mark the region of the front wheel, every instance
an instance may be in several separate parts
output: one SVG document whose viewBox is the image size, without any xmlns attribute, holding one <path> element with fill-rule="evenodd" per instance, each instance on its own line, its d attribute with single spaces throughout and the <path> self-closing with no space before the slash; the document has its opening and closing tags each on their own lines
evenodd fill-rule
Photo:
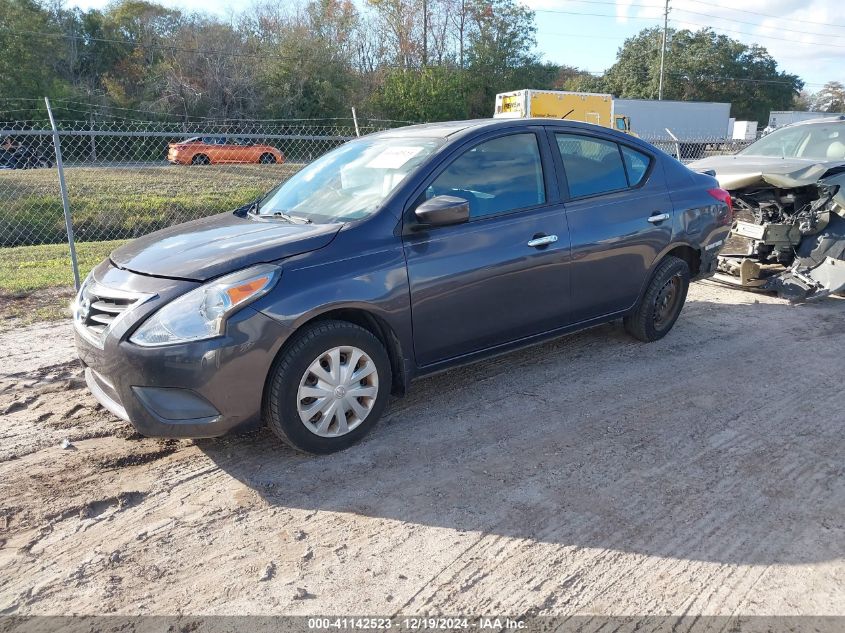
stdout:
<svg viewBox="0 0 845 633">
<path fill-rule="evenodd" d="M 389 358 L 383 344 L 369 331 L 351 323 L 340 321 L 324 321 L 307 326 L 298 333 L 276 361 L 270 375 L 264 403 L 264 418 L 275 434 L 292 447 L 307 453 L 322 454 L 343 450 L 359 440 L 375 426 L 385 407 L 390 393 L 392 376 Z"/>
<path fill-rule="evenodd" d="M 683 307 L 689 287 L 690 271 L 687 262 L 673 256 L 668 256 L 658 265 L 644 294 L 633 313 L 625 317 L 623 321 L 626 331 L 634 337 L 642 341 L 649 342 L 659 340 L 671 330 Z"/>
<path fill-rule="evenodd" d="M 262 164 L 274 164 L 277 162 L 275 156 L 270 153 L 265 153 L 260 156 L 259 162 Z"/>
</svg>

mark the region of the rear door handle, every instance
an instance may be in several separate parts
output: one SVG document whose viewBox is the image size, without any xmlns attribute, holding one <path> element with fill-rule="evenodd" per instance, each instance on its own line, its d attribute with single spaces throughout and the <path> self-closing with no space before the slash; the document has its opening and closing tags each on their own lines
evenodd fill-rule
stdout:
<svg viewBox="0 0 845 633">
<path fill-rule="evenodd" d="M 545 236 L 537 237 L 530 240 L 527 243 L 528 246 L 537 248 L 538 247 L 542 247 L 554 243 L 558 240 L 558 236 L 554 235 L 547 235 Z"/>
<path fill-rule="evenodd" d="M 648 218 L 648 222 L 655 224 L 662 222 L 669 219 L 670 217 L 669 213 L 661 213 L 652 215 Z"/>
</svg>

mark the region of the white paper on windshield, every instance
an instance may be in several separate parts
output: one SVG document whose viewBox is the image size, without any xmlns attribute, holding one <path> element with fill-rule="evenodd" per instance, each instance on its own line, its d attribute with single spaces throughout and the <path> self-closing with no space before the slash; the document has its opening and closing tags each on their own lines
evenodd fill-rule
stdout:
<svg viewBox="0 0 845 633">
<path fill-rule="evenodd" d="M 379 169 L 399 169 L 408 161 L 419 153 L 424 148 L 420 147 L 405 146 L 407 147 L 392 147 L 385 150 L 366 165 L 368 168 Z"/>
</svg>

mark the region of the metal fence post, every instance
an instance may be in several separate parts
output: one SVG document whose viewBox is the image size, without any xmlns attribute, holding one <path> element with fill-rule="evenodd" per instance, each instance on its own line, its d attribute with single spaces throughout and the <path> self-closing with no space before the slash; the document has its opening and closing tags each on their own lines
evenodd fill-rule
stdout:
<svg viewBox="0 0 845 633">
<path fill-rule="evenodd" d="M 356 133 L 356 137 L 360 137 L 360 133 L 359 128 L 357 116 L 355 107 L 351 108 L 354 125 L 355 133 Z"/>
<path fill-rule="evenodd" d="M 64 174 L 59 133 L 54 119 L 50 104 L 49 98 L 45 97 L 45 102 L 50 124 L 51 125 L 60 190 L 62 201 L 72 268 L 73 272 L 75 289 L 78 291 L 80 287 L 80 279 L 69 201 L 68 193 Z"/>
<path fill-rule="evenodd" d="M 681 147 L 679 138 L 668 128 L 664 128 L 674 142 L 676 149 L 676 156 L 678 161 L 682 161 L 683 159 L 681 152 Z"/>
</svg>

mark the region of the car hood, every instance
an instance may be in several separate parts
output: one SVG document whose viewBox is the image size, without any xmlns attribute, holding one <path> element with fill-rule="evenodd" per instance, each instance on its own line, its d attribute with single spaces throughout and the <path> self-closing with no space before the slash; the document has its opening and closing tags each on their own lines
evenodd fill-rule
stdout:
<svg viewBox="0 0 845 633">
<path fill-rule="evenodd" d="M 146 235 L 116 249 L 109 258 L 116 267 L 138 273 L 163 277 L 202 281 L 254 264 L 275 261 L 321 248 L 329 244 L 343 224 L 293 224 L 278 220 L 257 220 L 226 213 L 177 225 Z"/>
<path fill-rule="evenodd" d="M 794 188 L 814 184 L 832 171 L 838 171 L 845 167 L 845 161 L 821 161 L 816 159 L 782 158 L 760 156 L 732 155 L 734 156 L 714 156 L 690 163 L 688 167 L 695 171 L 714 171 L 721 187 L 728 190 L 734 190 L 748 187 L 769 185 L 781 188 Z"/>
</svg>

